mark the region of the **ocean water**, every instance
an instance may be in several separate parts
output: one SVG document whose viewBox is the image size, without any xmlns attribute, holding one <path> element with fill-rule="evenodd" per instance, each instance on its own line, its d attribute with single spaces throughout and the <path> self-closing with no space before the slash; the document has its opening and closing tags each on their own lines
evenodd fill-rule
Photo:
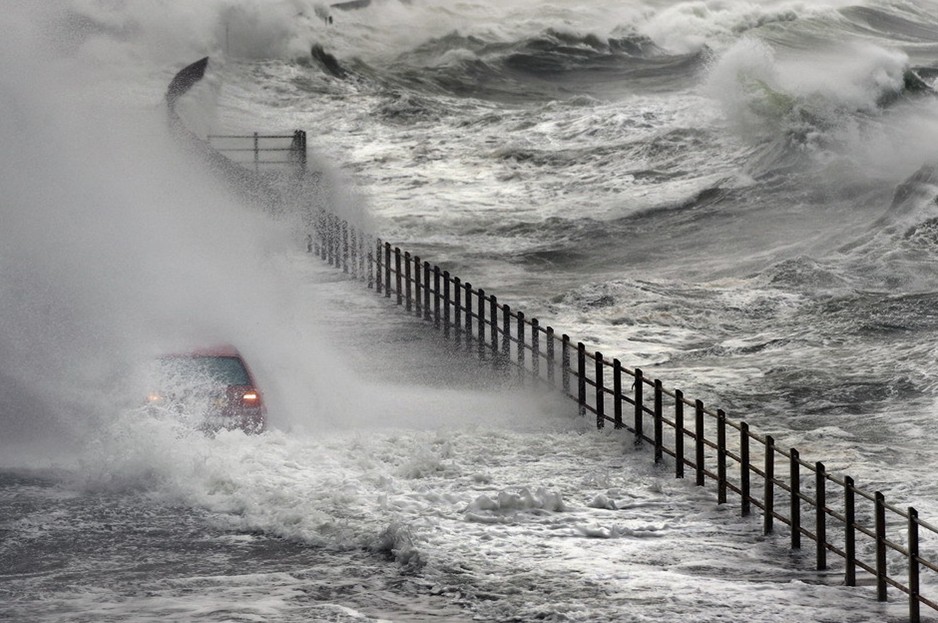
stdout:
<svg viewBox="0 0 938 623">
<path fill-rule="evenodd" d="M 377 0 L 353 8 L 298 0 L 214 0 L 201 3 L 63 0 L 41 4 L 12 0 L 0 21 L 0 214 L 0 618 L 28 621 L 181 620 L 616 621 L 900 621 L 902 599 L 878 605 L 871 587 L 843 588 L 839 571 L 813 573 L 809 556 L 788 553 L 785 534 L 767 538 L 735 508 L 651 465 L 650 456 L 613 431 L 595 432 L 562 400 L 522 392 L 441 344 L 374 296 L 303 254 L 306 208 L 328 207 L 574 337 L 742 420 L 900 506 L 914 505 L 928 521 L 938 517 L 934 438 L 938 227 L 938 4 L 930 1 L 592 2 Z M 138 408 L 137 363 L 183 344 L 234 342 L 250 360 L 268 396 L 272 431 L 256 438 L 232 432 L 205 439 L 176 421 L 147 418 Z M 208 75 L 180 103 L 180 114 L 195 134 L 307 130 L 316 190 L 273 209 L 248 203 L 167 134 L 163 94 L 176 70 L 209 55 Z"/>
</svg>

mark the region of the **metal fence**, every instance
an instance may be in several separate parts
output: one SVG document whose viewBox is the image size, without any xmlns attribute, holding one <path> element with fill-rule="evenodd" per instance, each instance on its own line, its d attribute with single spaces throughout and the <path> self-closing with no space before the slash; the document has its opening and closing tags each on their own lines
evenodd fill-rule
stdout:
<svg viewBox="0 0 938 623">
<path fill-rule="evenodd" d="M 938 612 L 938 562 L 938 527 L 921 519 L 915 509 L 888 504 L 882 493 L 863 490 L 849 477 L 830 474 L 822 462 L 808 462 L 797 449 L 780 447 L 772 436 L 755 433 L 745 421 L 734 422 L 720 409 L 707 408 L 702 401 L 687 399 L 680 390 L 666 389 L 661 382 L 587 347 L 503 302 L 493 295 L 406 251 L 364 233 L 334 215 L 322 212 L 310 237 L 308 250 L 429 324 L 454 344 L 515 375 L 519 383 L 534 383 L 554 388 L 575 401 L 581 415 L 594 418 L 599 429 L 609 425 L 633 435 L 635 444 L 652 446 L 655 463 L 672 464 L 675 478 L 693 477 L 699 486 L 715 485 L 718 504 L 727 503 L 732 493 L 744 517 L 761 510 L 763 533 L 772 535 L 778 525 L 787 526 L 792 550 L 813 549 L 816 569 L 829 571 L 831 554 L 842 564 L 845 585 L 873 584 L 879 601 L 886 601 L 891 587 L 907 597 L 910 622 L 921 621 L 921 605 Z"/>
<path fill-rule="evenodd" d="M 261 134 L 257 132 L 241 135 L 228 135 L 210 134 L 207 139 L 214 150 L 223 154 L 236 163 L 252 167 L 256 173 L 260 173 L 262 165 L 290 165 L 296 167 L 301 171 L 305 171 L 307 162 L 306 131 L 297 130 L 290 134 Z"/>
</svg>

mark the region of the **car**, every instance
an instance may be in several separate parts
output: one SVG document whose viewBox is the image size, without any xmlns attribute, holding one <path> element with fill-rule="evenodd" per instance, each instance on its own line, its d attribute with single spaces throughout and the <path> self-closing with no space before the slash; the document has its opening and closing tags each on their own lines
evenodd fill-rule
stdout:
<svg viewBox="0 0 938 623">
<path fill-rule="evenodd" d="M 209 434 L 224 430 L 239 429 L 250 434 L 260 433 L 267 429 L 267 412 L 264 398 L 246 361 L 234 346 L 224 345 L 164 355 L 157 359 L 150 380 L 152 389 L 146 399 L 150 411 L 169 411 L 186 417 L 199 429 Z"/>
</svg>

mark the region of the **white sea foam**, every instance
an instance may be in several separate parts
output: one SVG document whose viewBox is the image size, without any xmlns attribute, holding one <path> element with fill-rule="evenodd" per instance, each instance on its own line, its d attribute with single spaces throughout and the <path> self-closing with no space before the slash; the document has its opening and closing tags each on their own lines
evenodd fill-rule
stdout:
<svg viewBox="0 0 938 623">
<path fill-rule="evenodd" d="M 381 212 L 382 226 L 472 271 L 473 282 L 490 280 L 559 321 L 557 327 L 646 365 L 705 399 L 792 373 L 827 374 L 836 392 L 817 421 L 772 403 L 762 422 L 791 444 L 905 500 L 930 482 L 931 463 L 897 460 L 898 449 L 929 457 L 932 346 L 870 338 L 835 306 L 798 320 L 810 294 L 837 303 L 846 286 L 784 289 L 748 273 L 747 218 L 763 257 L 786 253 L 794 237 L 759 206 L 723 221 L 707 220 L 692 201 L 705 190 L 758 188 L 753 205 L 772 194 L 744 172 L 748 149 L 720 124 L 720 111 L 690 83 L 685 90 L 605 101 L 586 97 L 529 107 L 474 101 L 433 103 L 440 112 L 410 125 L 376 122 L 387 95 L 356 80 L 336 85 L 289 61 L 319 39 L 344 56 L 384 62 L 413 47 L 415 31 L 428 38 L 458 31 L 514 43 L 549 28 L 605 36 L 640 30 L 674 52 L 706 43 L 725 52 L 713 75 L 725 69 L 730 93 L 742 66 L 786 96 L 823 94 L 840 106 L 866 108 L 877 90 L 894 83 L 902 54 L 865 45 L 833 65 L 838 78 L 756 43 L 733 45 L 741 29 L 819 12 L 803 3 L 645 5 L 609 10 L 608 3 L 387 3 L 355 13 L 339 13 L 328 29 L 309 2 L 218 2 L 154 7 L 151 3 L 63 3 L 91 20 L 57 51 L 31 44 L 48 33 L 20 14 L 35 9 L 23 1 L 4 17 L 1 136 L 8 147 L 2 168 L 4 265 L 27 267 L 22 273 L 0 272 L 4 397 L 3 463 L 57 462 L 50 423 L 65 420 L 81 436 L 73 479 L 84 496 L 135 494 L 208 512 L 220 526 L 282 537 L 299 546 L 364 549 L 426 583 L 401 594 L 434 594 L 485 619 L 612 619 L 879 620 L 898 617 L 902 604 L 877 605 L 869 588 L 847 589 L 797 556 L 789 563 L 784 535 L 760 540 L 758 522 L 736 519 L 737 507 L 717 507 L 710 492 L 670 478 L 624 437 L 569 418 L 570 406 L 494 390 L 490 379 L 441 379 L 433 344 L 378 300 L 282 249 L 296 246 L 295 232 L 242 206 L 170 145 L 162 131 L 162 95 L 174 69 L 211 53 L 223 124 L 240 129 L 316 128 L 315 148 L 346 167 Z M 257 437 L 226 431 L 209 440 L 172 420 L 155 420 L 112 398 L 127 395 L 124 368 L 134 359 L 183 340 L 237 340 L 269 392 L 272 432 Z M 300 572 L 290 576 L 252 574 L 146 582 L 146 591 L 90 588 L 36 610 L 49 620 L 79 616 L 354 620 L 367 615 L 347 604 L 311 603 Z M 618 219 L 652 216 L 604 251 L 637 246 L 673 207 L 693 231 L 677 244 L 689 266 L 705 236 L 723 254 L 708 261 L 735 279 L 682 285 L 649 258 L 657 242 L 620 265 L 611 287 L 596 286 L 589 261 L 565 275 L 551 263 L 504 265 L 518 251 L 545 251 L 542 224 L 554 216 L 571 236 L 589 218 L 598 237 Z M 856 416 L 843 407 L 870 373 L 891 392 L 921 385 L 926 396 L 901 408 Z M 31 458 L 5 451 L 25 437 L 37 444 Z M 927 152 L 928 123 L 903 165 Z M 792 209 L 805 232 L 827 224 Z M 576 283 L 565 298 L 556 288 L 563 278 Z M 582 305 L 609 295 L 613 305 Z M 914 136 L 913 122 L 892 126 Z M 864 305 L 874 320 L 891 316 Z"/>
</svg>

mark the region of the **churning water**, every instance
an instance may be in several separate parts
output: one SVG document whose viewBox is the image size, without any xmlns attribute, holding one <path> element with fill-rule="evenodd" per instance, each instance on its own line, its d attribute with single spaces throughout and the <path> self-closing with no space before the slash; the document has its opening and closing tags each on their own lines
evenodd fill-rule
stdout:
<svg viewBox="0 0 938 623">
<path fill-rule="evenodd" d="M 569 405 L 520 395 L 448 352 L 381 303 L 303 256 L 303 214 L 258 210 L 242 200 L 167 136 L 162 96 L 175 70 L 210 55 L 208 75 L 179 106 L 195 133 L 308 130 L 312 165 L 323 174 L 314 202 L 323 203 L 593 347 L 712 404 L 893 500 L 938 518 L 935 435 L 938 223 L 938 95 L 938 5 L 929 0 L 694 2 L 638 2 L 375 0 L 352 9 L 302 0 L 217 0 L 183 3 L 11 0 L 0 18 L 0 512 L 0 615 L 17 620 L 594 620 L 880 621 L 901 613 L 783 556 L 786 548 L 685 482 L 672 481 L 613 433 L 599 434 L 570 416 Z M 139 413 L 135 364 L 183 344 L 235 342 L 251 361 L 269 397 L 272 432 L 254 438 L 231 432 L 209 439 Z"/>
</svg>

